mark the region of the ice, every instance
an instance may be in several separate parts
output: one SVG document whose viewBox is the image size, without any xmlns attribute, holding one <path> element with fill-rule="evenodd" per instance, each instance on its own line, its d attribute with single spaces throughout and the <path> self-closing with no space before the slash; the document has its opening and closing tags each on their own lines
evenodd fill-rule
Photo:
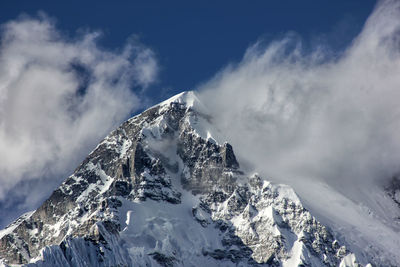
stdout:
<svg viewBox="0 0 400 267">
<path fill-rule="evenodd" d="M 184 260 L 187 265 L 200 265 L 206 261 L 212 261 L 196 253 L 201 248 L 209 250 L 213 250 L 221 247 L 218 230 L 212 227 L 204 228 L 197 222 L 193 219 L 192 210 L 193 206 L 188 203 L 193 203 L 194 199 L 188 201 L 183 200 L 183 204 L 177 205 L 149 200 L 138 203 L 123 201 L 123 205 L 120 210 L 122 214 L 127 214 L 121 217 L 121 222 L 124 226 L 124 230 L 119 234 L 124 241 L 124 246 L 130 253 L 133 259 L 156 252 L 161 253 L 167 256 L 176 257 Z"/>
<path fill-rule="evenodd" d="M 371 256 L 384 260 L 390 260 L 394 262 L 400 262 L 400 235 L 394 219 L 387 218 L 389 214 L 395 214 L 399 209 L 393 205 L 388 198 L 384 197 L 384 192 L 378 188 L 370 188 L 369 192 L 364 194 L 363 202 L 355 202 L 345 196 L 338 191 L 326 184 L 305 179 L 302 184 L 296 184 L 297 193 L 302 197 L 302 202 L 319 221 L 328 226 L 335 232 L 340 239 L 348 244 L 350 250 L 357 254 L 357 259 L 365 264 Z"/>
</svg>

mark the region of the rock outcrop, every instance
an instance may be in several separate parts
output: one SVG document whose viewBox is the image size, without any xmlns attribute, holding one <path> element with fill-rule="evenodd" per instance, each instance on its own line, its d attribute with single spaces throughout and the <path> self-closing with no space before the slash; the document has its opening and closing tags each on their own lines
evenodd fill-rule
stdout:
<svg viewBox="0 0 400 267">
<path fill-rule="evenodd" d="M 320 223 L 305 209 L 292 189 L 287 186 L 271 184 L 255 174 L 250 175 L 242 172 L 231 144 L 214 139 L 209 116 L 203 113 L 193 92 L 186 92 L 151 108 L 127 121 L 105 138 L 74 172 L 36 211 L 22 216 L 2 232 L 0 239 L 0 257 L 4 264 L 27 264 L 31 266 L 149 266 L 153 265 L 170 266 L 232 266 L 262 265 L 270 266 L 357 266 L 354 256 L 336 239 L 331 231 Z"/>
</svg>

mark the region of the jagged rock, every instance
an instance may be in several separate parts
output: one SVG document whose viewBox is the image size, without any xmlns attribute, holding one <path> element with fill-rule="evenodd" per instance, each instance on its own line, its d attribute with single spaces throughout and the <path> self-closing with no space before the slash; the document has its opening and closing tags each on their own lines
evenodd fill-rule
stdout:
<svg viewBox="0 0 400 267">
<path fill-rule="evenodd" d="M 32 266 L 190 266 L 231 266 L 263 266 L 297 265 L 302 266 L 338 266 L 349 253 L 335 238 L 330 230 L 317 221 L 303 206 L 291 188 L 283 185 L 274 185 L 255 175 L 250 176 L 241 171 L 231 144 L 224 142 L 220 143 L 208 132 L 204 133 L 204 127 L 213 128 L 209 124 L 209 117 L 203 113 L 195 96 L 191 91 L 172 98 L 130 119 L 106 137 L 75 171 L 35 212 L 22 216 L 5 230 L 0 237 L 0 256 L 4 264 L 28 264 Z"/>
</svg>

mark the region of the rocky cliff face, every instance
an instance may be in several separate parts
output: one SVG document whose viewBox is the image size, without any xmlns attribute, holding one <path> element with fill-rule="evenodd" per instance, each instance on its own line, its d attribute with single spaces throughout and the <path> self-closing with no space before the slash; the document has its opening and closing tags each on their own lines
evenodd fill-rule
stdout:
<svg viewBox="0 0 400 267">
<path fill-rule="evenodd" d="M 217 132 L 193 92 L 188 92 L 176 96 L 128 120 L 103 140 L 87 158 L 36 211 L 24 215 L 0 233 L 0 257 L 4 264 L 27 264 L 31 266 L 161 266 L 251 266 L 357 266 L 355 255 L 350 253 L 343 244 L 336 240 L 332 232 L 316 220 L 304 207 L 292 189 L 286 186 L 271 184 L 255 174 L 251 175 L 241 172 L 231 144 L 218 142 L 212 135 Z"/>
</svg>

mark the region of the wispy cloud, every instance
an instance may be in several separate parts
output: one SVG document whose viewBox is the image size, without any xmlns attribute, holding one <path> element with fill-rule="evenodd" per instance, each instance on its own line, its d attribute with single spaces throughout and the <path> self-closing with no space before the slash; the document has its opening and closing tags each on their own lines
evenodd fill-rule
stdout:
<svg viewBox="0 0 400 267">
<path fill-rule="evenodd" d="M 212 79 L 199 87 L 200 95 L 214 116 L 214 120 L 228 136 L 229 140 L 234 146 L 243 166 L 250 170 L 254 169 L 260 172 L 267 178 L 296 185 L 308 178 L 328 183 L 342 191 L 355 192 L 354 188 L 369 188 L 372 182 L 381 181 L 381 177 L 388 178 L 400 170 L 400 74 L 400 1 L 380 1 L 359 35 L 340 57 L 334 57 L 322 47 L 311 52 L 304 52 L 301 40 L 297 37 L 289 35 L 266 46 L 258 43 L 248 49 L 240 63 L 228 65 Z"/>
<path fill-rule="evenodd" d="M 133 38 L 118 52 L 110 52 L 98 46 L 97 41 L 101 34 L 97 32 L 90 32 L 72 37 L 67 37 L 58 31 L 53 21 L 41 14 L 38 18 L 22 17 L 1 26 L 0 71 L 0 201 L 11 203 L 10 194 L 19 194 L 23 204 L 34 207 L 43 196 L 49 194 L 50 188 L 39 194 L 40 188 L 46 188 L 45 180 L 51 179 L 53 186 L 61 181 L 66 173 L 72 171 L 83 157 L 114 127 L 140 106 L 139 97 L 133 92 L 143 90 L 156 79 L 158 66 L 153 52 Z M 41 186 L 36 188 L 31 187 L 35 182 L 42 181 Z M 38 195 L 28 194 L 32 190 L 37 190 Z M 18 184 L 20 189 L 8 192 Z"/>
</svg>

